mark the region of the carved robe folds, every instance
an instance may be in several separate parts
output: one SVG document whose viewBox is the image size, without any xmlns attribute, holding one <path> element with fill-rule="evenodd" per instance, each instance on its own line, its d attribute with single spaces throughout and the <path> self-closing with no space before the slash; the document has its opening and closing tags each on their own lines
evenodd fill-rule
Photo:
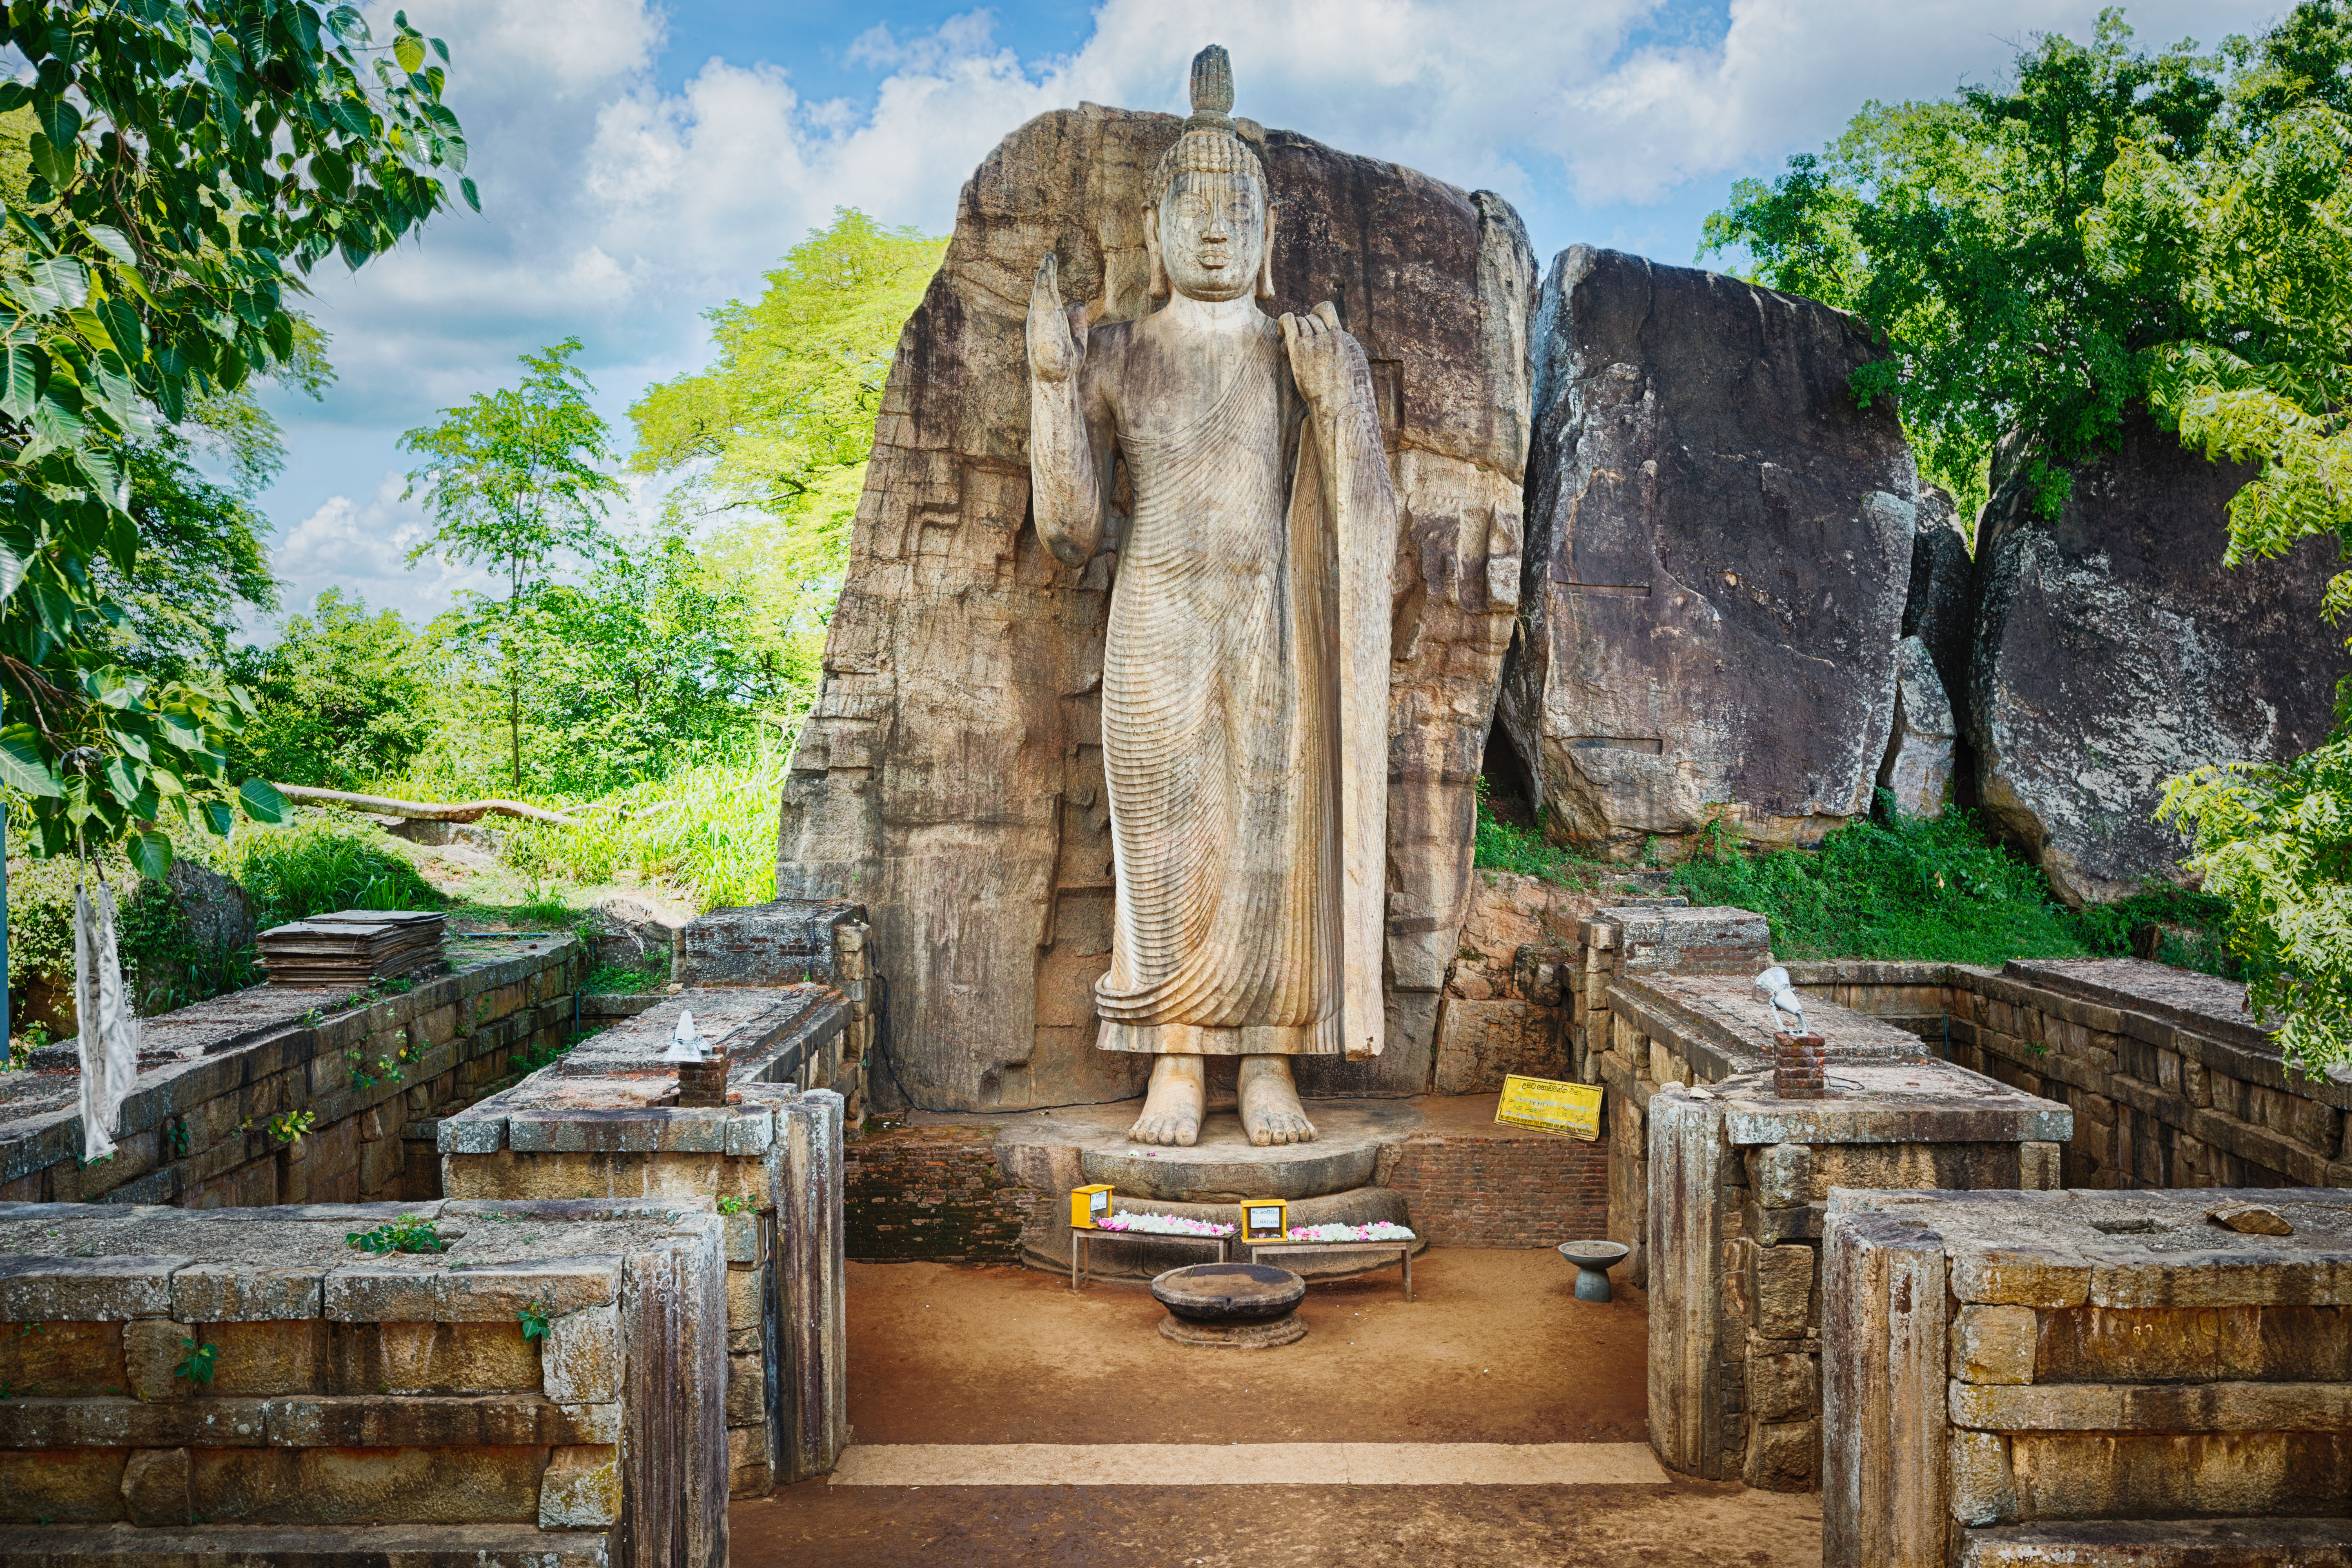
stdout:
<svg viewBox="0 0 2352 1568">
<path fill-rule="evenodd" d="M 1119 547 L 1102 670 L 1102 735 L 1118 893 L 1111 967 L 1096 988 L 1103 1049 L 1202 1054 L 1377 1054 L 1381 1046 L 1390 564 L 1396 515 L 1363 354 L 1349 340 L 1349 385 L 1334 408 L 1311 412 L 1294 384 L 1270 321 L 1206 415 L 1182 428 L 1152 428 L 1142 387 L 1168 370 L 1135 322 L 1096 329 L 1086 374 L 1127 391 L 1115 423 L 1135 500 Z M 1110 415 L 1099 393 L 1086 399 L 1095 418 Z"/>
</svg>

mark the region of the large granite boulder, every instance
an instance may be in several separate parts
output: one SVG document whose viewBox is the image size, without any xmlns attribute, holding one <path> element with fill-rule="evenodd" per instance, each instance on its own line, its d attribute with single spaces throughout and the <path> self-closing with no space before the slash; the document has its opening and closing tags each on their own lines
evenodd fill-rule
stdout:
<svg viewBox="0 0 2352 1568">
<path fill-rule="evenodd" d="M 2324 584 L 2340 563 L 2326 541 L 2307 540 L 2284 559 L 2225 568 L 2227 500 L 2256 470 L 2210 463 L 2142 414 L 2126 418 L 2117 450 L 2075 468 L 2071 495 L 2054 523 L 2033 515 L 2011 451 L 1980 528 L 1976 555 L 1978 611 L 1968 714 L 1982 806 L 1994 829 L 2042 868 L 2059 897 L 2074 905 L 2130 896 L 2148 876 L 2177 877 L 2185 837 L 2152 818 L 2167 777 L 2204 763 L 2284 759 L 2318 745 L 2332 726 L 2336 682 L 2348 666 L 2341 637 L 2319 618 Z"/>
<path fill-rule="evenodd" d="M 1039 256 L 1056 251 L 1065 299 L 1091 301 L 1095 321 L 1139 316 L 1149 281 L 1140 216 L 1150 170 L 1182 126 L 1178 117 L 1087 107 L 1043 115 L 1010 135 L 965 184 L 946 261 L 906 330 L 887 384 L 843 595 L 830 626 L 822 693 L 794 753 L 782 811 L 778 896 L 865 903 L 889 988 L 887 1059 L 874 1078 L 877 1101 L 979 1110 L 1114 1100 L 1139 1092 L 1151 1058 L 1095 1050 L 1092 983 L 1108 966 L 1113 891 L 1097 705 L 1112 556 L 1070 569 L 1044 551 L 1029 521 L 1024 315 Z M 1389 1044 L 1377 1060 L 1302 1062 L 1306 1091 L 1418 1091 L 1428 1083 L 1440 994 L 1468 900 L 1475 785 L 1520 584 L 1521 489 L 1529 419 L 1526 337 L 1537 283 L 1534 258 L 1517 216 L 1503 200 L 1243 121 L 1261 148 L 1279 211 L 1274 239 L 1277 309 L 1300 311 L 1330 299 L 1370 357 L 1402 510 L 1394 576 L 1389 795 Z"/>
<path fill-rule="evenodd" d="M 1868 806 L 1892 722 L 1895 645 L 1906 600 L 1920 491 L 1914 464 L 1889 402 L 1857 407 L 1848 380 L 1874 352 L 1862 325 L 1831 308 L 1714 274 L 1580 246 L 1557 258 L 1538 304 L 1535 353 L 1537 426 L 1530 458 L 1527 583 L 1501 714 L 1550 835 L 1622 857 L 1692 832 L 1728 809 L 1753 841 L 1809 844 Z"/>
</svg>

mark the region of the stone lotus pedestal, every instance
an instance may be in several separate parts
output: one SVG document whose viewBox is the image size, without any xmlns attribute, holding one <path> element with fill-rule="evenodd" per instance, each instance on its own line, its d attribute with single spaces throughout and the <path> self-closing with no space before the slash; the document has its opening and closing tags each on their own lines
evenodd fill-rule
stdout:
<svg viewBox="0 0 2352 1568">
<path fill-rule="evenodd" d="M 1175 1268 L 1152 1279 L 1151 1293 L 1169 1311 L 1158 1327 L 1162 1337 L 1181 1344 L 1214 1348 L 1263 1349 L 1292 1343 L 1307 1335 L 1307 1326 L 1294 1310 L 1305 1296 L 1306 1279 L 1286 1269 L 1248 1263 L 1214 1263 Z"/>
<path fill-rule="evenodd" d="M 1413 1228 L 1404 1194 L 1382 1184 L 1382 1173 L 1396 1164 L 1419 1119 L 1406 1101 L 1309 1102 L 1320 1136 L 1312 1143 L 1260 1147 L 1248 1142 L 1230 1108 L 1213 1102 L 1197 1144 L 1177 1147 L 1138 1145 L 1125 1135 L 1136 1114 L 1135 1103 L 1075 1107 L 1009 1119 L 996 1136 L 996 1162 L 1006 1178 L 1042 1194 L 1023 1234 L 1023 1260 L 1030 1266 L 1067 1276 L 1072 1268 L 1071 1232 L 1061 1221 L 1070 1189 L 1097 1183 L 1114 1187 L 1113 1210 L 1151 1212 L 1237 1226 L 1244 1199 L 1283 1198 L 1291 1226 L 1387 1222 Z M 1146 1283 L 1178 1260 L 1150 1237 L 1100 1234 L 1091 1239 L 1087 1272 L 1091 1280 Z M 1285 1261 L 1310 1281 L 1338 1279 L 1392 1266 L 1393 1257 L 1336 1247 L 1329 1251 L 1289 1255 Z"/>
</svg>

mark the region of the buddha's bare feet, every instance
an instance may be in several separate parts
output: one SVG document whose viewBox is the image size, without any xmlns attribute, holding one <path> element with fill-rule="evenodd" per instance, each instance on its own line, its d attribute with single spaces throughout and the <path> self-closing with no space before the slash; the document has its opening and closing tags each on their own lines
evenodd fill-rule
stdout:
<svg viewBox="0 0 2352 1568">
<path fill-rule="evenodd" d="M 1192 1146 L 1197 1141 L 1205 1100 L 1204 1063 L 1200 1056 L 1161 1055 L 1157 1058 L 1151 1074 L 1145 1106 L 1130 1131 L 1130 1139 L 1144 1143 Z"/>
<path fill-rule="evenodd" d="M 1318 1134 L 1305 1114 L 1297 1092 L 1288 1057 L 1276 1055 L 1245 1056 L 1240 1061 L 1238 1085 L 1239 1110 L 1244 1131 L 1255 1146 L 1314 1142 Z"/>
</svg>

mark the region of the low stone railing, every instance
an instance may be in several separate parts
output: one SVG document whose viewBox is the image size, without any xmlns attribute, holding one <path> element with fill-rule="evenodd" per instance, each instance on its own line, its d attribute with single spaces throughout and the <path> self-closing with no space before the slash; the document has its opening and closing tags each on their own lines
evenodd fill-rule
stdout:
<svg viewBox="0 0 2352 1568">
<path fill-rule="evenodd" d="M 2076 1112 L 2076 1133 L 2066 1148 L 2063 1185 L 2101 1189 L 2283 1185 L 2352 1187 L 2352 1149 L 2346 1145 L 2347 1111 L 2352 1110 L 2352 1068 L 2338 1067 L 2315 1079 L 2288 1069 L 2274 1042 L 2249 1014 L 2239 984 L 2137 959 L 2014 961 L 1998 971 L 1965 965 L 1894 964 L 1843 961 L 1790 965 L 1800 988 L 1916 1030 L 1952 1059 L 2032 1092 L 2065 1102 Z"/>
<path fill-rule="evenodd" d="M 557 1064 L 439 1122 L 443 1187 L 454 1197 L 515 1200 L 629 1197 L 719 1203 L 725 1209 L 727 1363 L 724 1405 L 730 1490 L 746 1498 L 830 1469 L 847 1439 L 842 1194 L 844 1100 L 838 1093 L 808 1086 L 839 1079 L 853 1015 L 847 1000 L 827 984 L 687 989 L 579 1044 Z M 729 1104 L 707 1108 L 679 1107 L 677 1068 L 661 1061 L 682 1013 L 691 1011 L 707 1047 L 729 1058 Z"/>
<path fill-rule="evenodd" d="M 105 1565 L 209 1560 L 285 1563 L 530 1563 L 546 1568 L 717 1568 L 727 1561 L 724 1406 L 728 1279 L 721 1221 L 708 1201 L 442 1203 L 184 1211 L 113 1205 L 0 1205 L 0 1562 Z M 346 1237 L 395 1223 L 434 1226 L 446 1252 L 366 1254 Z"/>
</svg>

